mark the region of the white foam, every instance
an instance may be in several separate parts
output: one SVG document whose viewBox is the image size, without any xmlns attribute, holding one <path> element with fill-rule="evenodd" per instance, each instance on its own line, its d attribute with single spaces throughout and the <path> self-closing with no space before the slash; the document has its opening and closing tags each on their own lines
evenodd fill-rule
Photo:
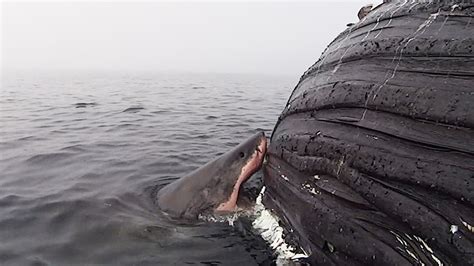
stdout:
<svg viewBox="0 0 474 266">
<path fill-rule="evenodd" d="M 219 223 L 227 223 L 231 226 L 234 226 L 234 222 L 242 215 L 245 213 L 243 212 L 234 212 L 236 213 L 222 215 L 218 215 L 214 214 L 210 215 L 205 215 L 199 214 L 198 219 L 203 221 Z"/>
<path fill-rule="evenodd" d="M 287 265 L 294 261 L 309 257 L 305 252 L 301 253 L 296 252 L 297 249 L 285 242 L 284 238 L 283 229 L 279 224 L 279 218 L 275 215 L 262 204 L 262 198 L 265 190 L 264 186 L 256 199 L 256 203 L 252 211 L 240 211 L 232 214 L 220 215 L 212 214 L 214 215 L 198 215 L 200 220 L 211 222 L 225 222 L 234 227 L 234 222 L 243 215 L 256 217 L 252 223 L 253 228 L 269 245 L 273 250 L 277 257 L 276 260 L 276 265 Z M 293 229 L 289 229 L 291 233 Z"/>
</svg>

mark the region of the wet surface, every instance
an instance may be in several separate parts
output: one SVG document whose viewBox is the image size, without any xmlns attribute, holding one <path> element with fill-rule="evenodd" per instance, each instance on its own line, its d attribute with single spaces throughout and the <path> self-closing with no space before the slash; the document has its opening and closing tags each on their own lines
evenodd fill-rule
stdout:
<svg viewBox="0 0 474 266">
<path fill-rule="evenodd" d="M 295 81 L 290 78 L 228 75 L 186 75 L 98 73 L 93 74 L 51 73 L 47 74 L 25 73 L 3 75 L 0 103 L 0 264 L 23 265 L 59 265 L 91 263 L 106 264 L 235 264 L 248 265 L 271 262 L 271 257 L 261 239 L 225 224 L 213 223 L 202 223 L 194 225 L 176 225 L 163 216 L 154 203 L 153 195 L 158 188 L 193 170 L 227 150 L 261 129 L 269 136 Z"/>
<path fill-rule="evenodd" d="M 265 192 L 263 203 L 278 214 L 288 231 L 287 236 L 311 254 L 308 260 L 314 264 L 335 265 L 439 265 L 474 265 L 473 213 L 474 133 L 473 45 L 471 20 L 474 15 L 474 6 L 463 1 L 388 1 L 376 7 L 357 23 L 349 27 L 331 42 L 319 59 L 303 76 L 293 92 L 273 133 L 267 156 L 265 171 Z"/>
</svg>

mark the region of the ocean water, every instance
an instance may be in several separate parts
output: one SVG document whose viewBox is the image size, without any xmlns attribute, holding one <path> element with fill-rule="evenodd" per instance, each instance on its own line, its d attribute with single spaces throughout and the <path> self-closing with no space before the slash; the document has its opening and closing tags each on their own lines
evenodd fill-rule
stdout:
<svg viewBox="0 0 474 266">
<path fill-rule="evenodd" d="M 55 265 L 110 264 L 141 265 L 226 264 L 253 265 L 272 262 L 273 256 L 261 238 L 245 230 L 222 223 L 177 224 L 168 220 L 154 204 L 154 195 L 158 189 L 228 150 L 258 130 L 264 130 L 268 137 L 298 77 L 261 76 L 253 75 L 134 73 L 113 72 L 93 73 L 54 72 L 48 73 L 17 72 L 3 74 L 0 95 L 0 265 Z"/>
</svg>

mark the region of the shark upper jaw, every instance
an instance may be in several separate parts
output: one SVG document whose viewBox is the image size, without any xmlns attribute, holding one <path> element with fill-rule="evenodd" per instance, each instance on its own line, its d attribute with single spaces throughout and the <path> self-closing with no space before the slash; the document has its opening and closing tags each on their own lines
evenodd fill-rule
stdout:
<svg viewBox="0 0 474 266">
<path fill-rule="evenodd" d="M 238 210 L 237 202 L 241 186 L 256 172 L 261 168 L 266 153 L 267 147 L 267 142 L 266 137 L 262 134 L 259 140 L 259 144 L 255 148 L 255 150 L 252 156 L 242 168 L 240 174 L 235 183 L 231 194 L 227 200 L 219 205 L 215 210 L 215 212 L 232 212 Z"/>
</svg>

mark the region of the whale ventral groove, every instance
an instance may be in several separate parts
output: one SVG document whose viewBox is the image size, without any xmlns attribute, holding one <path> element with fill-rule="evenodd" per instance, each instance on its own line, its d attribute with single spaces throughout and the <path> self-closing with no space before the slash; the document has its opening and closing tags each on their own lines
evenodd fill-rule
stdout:
<svg viewBox="0 0 474 266">
<path fill-rule="evenodd" d="M 315 64 L 306 71 L 293 91 L 273 131 L 267 155 L 268 162 L 264 167 L 264 181 L 266 188 L 262 202 L 277 214 L 287 229 L 287 238 L 306 252 L 311 263 L 329 265 L 396 265 L 421 264 L 474 265 L 474 259 L 474 22 L 474 6 L 467 1 L 386 1 L 373 9 L 357 23 L 349 27 L 332 41 Z"/>
</svg>

